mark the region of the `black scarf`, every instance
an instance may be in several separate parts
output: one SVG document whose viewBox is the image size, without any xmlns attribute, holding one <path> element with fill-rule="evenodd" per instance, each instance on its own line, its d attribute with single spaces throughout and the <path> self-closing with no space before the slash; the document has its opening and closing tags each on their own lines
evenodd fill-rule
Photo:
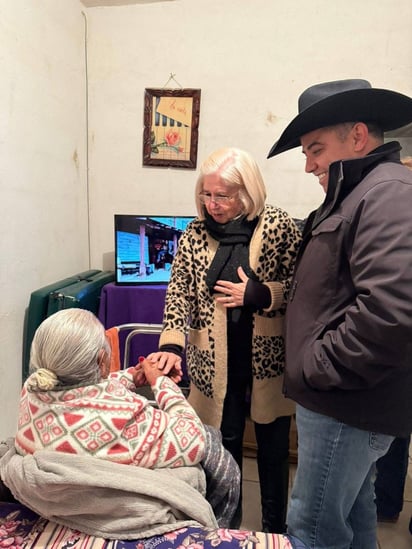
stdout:
<svg viewBox="0 0 412 549">
<path fill-rule="evenodd" d="M 205 211 L 205 227 L 210 236 L 219 242 L 219 247 L 207 273 L 206 282 L 208 288 L 212 291 L 218 279 L 227 280 L 233 282 L 240 282 L 237 272 L 239 265 L 243 268 L 248 277 L 257 280 L 257 277 L 250 267 L 249 262 L 249 244 L 258 221 L 257 217 L 250 221 L 244 216 L 239 217 L 225 224 L 216 223 L 209 214 Z"/>
</svg>

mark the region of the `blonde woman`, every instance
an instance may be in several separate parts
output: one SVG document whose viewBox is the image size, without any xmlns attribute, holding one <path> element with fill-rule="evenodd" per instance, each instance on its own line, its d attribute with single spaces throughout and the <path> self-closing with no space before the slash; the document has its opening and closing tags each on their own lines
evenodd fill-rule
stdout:
<svg viewBox="0 0 412 549">
<path fill-rule="evenodd" d="M 191 386 L 189 400 L 204 423 L 213 425 L 221 430 L 224 444 L 242 468 L 242 445 L 250 393 L 250 414 L 255 426 L 262 507 L 262 530 L 274 532 L 284 532 L 287 501 L 289 433 L 290 420 L 295 405 L 282 396 L 282 386 L 284 363 L 283 320 L 291 275 L 300 240 L 300 233 L 291 217 L 280 208 L 265 204 L 266 190 L 257 162 L 246 152 L 236 148 L 223 148 L 211 154 L 201 165 L 195 189 L 195 198 L 198 215 L 189 225 L 179 241 L 179 247 L 172 266 L 171 280 L 168 286 L 159 352 L 148 356 L 168 370 L 180 367 L 182 353 L 185 348 Z M 241 519 L 241 504 L 232 526 L 239 527 Z"/>
</svg>

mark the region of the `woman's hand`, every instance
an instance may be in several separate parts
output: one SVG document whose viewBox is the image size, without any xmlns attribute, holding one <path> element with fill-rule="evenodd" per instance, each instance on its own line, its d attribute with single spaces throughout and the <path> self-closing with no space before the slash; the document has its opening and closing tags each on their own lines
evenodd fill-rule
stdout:
<svg viewBox="0 0 412 549">
<path fill-rule="evenodd" d="M 147 359 L 156 363 L 157 367 L 161 372 L 161 375 L 168 375 L 175 383 L 179 383 L 183 376 L 182 364 L 182 360 L 180 356 L 172 352 L 165 352 L 159 351 L 148 355 Z"/>
<path fill-rule="evenodd" d="M 248 280 L 249 280 L 242 267 L 238 267 L 237 272 L 241 282 L 239 283 L 235 283 L 219 279 L 213 289 L 220 294 L 225 294 L 215 297 L 215 300 L 227 308 L 231 308 L 243 306 L 244 302 L 244 297 Z"/>
<path fill-rule="evenodd" d="M 132 370 L 132 374 L 133 380 L 135 387 L 140 387 L 147 384 L 147 382 L 144 371 L 142 363 L 144 359 L 144 357 L 140 357 L 139 359 L 139 363 L 134 366 L 134 370 Z"/>
<path fill-rule="evenodd" d="M 155 385 L 157 379 L 161 376 L 165 375 L 158 367 L 156 362 L 152 361 L 147 358 L 138 363 L 142 368 L 145 378 L 147 382 L 151 387 Z"/>
</svg>

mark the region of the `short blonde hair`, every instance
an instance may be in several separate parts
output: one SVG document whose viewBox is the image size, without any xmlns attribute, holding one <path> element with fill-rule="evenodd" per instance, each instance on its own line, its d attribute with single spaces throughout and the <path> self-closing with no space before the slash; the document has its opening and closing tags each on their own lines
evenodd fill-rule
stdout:
<svg viewBox="0 0 412 549">
<path fill-rule="evenodd" d="M 110 347 L 107 340 L 104 327 L 94 314 L 84 309 L 71 308 L 57 312 L 44 320 L 36 330 L 31 346 L 30 363 L 30 370 L 31 374 L 27 382 L 30 390 L 49 390 L 58 385 L 60 389 L 66 386 L 91 384 L 100 381 L 101 375 L 98 359 L 99 353 L 102 349 L 110 355 Z"/>
<path fill-rule="evenodd" d="M 199 219 L 205 219 L 205 207 L 201 202 L 199 196 L 203 189 L 203 181 L 205 176 L 218 173 L 221 178 L 228 186 L 239 190 L 239 197 L 244 206 L 243 213 L 246 214 L 248 221 L 261 214 L 265 206 L 266 194 L 266 189 L 261 172 L 256 162 L 250 154 L 240 149 L 231 147 L 219 149 L 210 155 L 200 166 L 200 170 L 195 189 L 195 200 Z"/>
</svg>

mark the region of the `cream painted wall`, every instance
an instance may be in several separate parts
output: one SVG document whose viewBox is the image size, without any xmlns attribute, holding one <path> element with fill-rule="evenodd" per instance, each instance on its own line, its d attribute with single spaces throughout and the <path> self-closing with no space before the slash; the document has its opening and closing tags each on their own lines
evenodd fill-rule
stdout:
<svg viewBox="0 0 412 549">
<path fill-rule="evenodd" d="M 86 103 L 84 39 L 85 22 L 81 10 L 83 6 L 76 0 L 0 0 L 0 212 L 0 224 L 2 235 L 0 242 L 0 323 L 0 401 L 2 405 L 0 417 L 0 437 L 11 436 L 15 433 L 18 399 L 21 386 L 23 329 L 25 312 L 32 290 L 88 268 L 88 213 L 86 175 Z"/>
<path fill-rule="evenodd" d="M 196 171 L 142 166 L 143 102 L 144 87 L 163 87 L 172 72 L 183 87 L 193 87 L 202 89 L 198 161 L 220 146 L 233 145 L 248 149 L 259 161 L 268 189 L 269 201 L 283 207 L 295 216 L 303 216 L 323 199 L 322 190 L 313 177 L 305 174 L 302 153 L 296 150 L 266 161 L 268 150 L 297 111 L 297 97 L 306 87 L 316 82 L 351 77 L 366 77 L 377 87 L 388 87 L 412 96 L 412 3 L 408 0 L 345 0 L 320 0 L 285 2 L 278 0 L 181 0 L 151 3 L 140 0 L 137 5 L 91 8 L 87 10 L 88 28 L 90 119 L 91 256 L 93 265 L 113 268 L 113 213 L 195 214 L 193 196 Z"/>
<path fill-rule="evenodd" d="M 297 216 L 303 216 L 323 199 L 321 191 L 314 179 L 304 174 L 302 153 L 293 150 L 268 162 L 266 154 L 289 120 L 296 114 L 297 97 L 306 86 L 319 81 L 356 76 L 369 78 L 375 86 L 388 87 L 412 96 L 412 4 L 409 0 L 351 1 L 323 0 L 285 2 L 275 0 L 180 0 L 155 2 L 143 0 L 123 6 L 86 8 L 77 0 L 0 0 L 0 193 L 0 225 L 3 237 L 0 244 L 0 322 L 0 397 L 3 412 L 0 416 L 0 438 L 14 434 L 20 382 L 24 315 L 32 290 L 87 268 L 113 268 L 113 213 L 194 214 L 193 193 L 196 171 L 142 167 L 143 97 L 145 87 L 163 87 L 172 71 L 183 87 L 200 87 L 202 92 L 198 161 L 220 146 L 233 145 L 248 149 L 260 163 L 268 187 L 269 201 L 278 204 Z M 87 179 L 86 136 L 89 149 L 89 189 Z M 85 63 L 85 35 L 87 30 L 88 70 Z M 89 129 L 87 134 L 86 121 L 87 105 L 89 109 Z M 89 97 L 86 102 L 86 71 Z"/>
</svg>

